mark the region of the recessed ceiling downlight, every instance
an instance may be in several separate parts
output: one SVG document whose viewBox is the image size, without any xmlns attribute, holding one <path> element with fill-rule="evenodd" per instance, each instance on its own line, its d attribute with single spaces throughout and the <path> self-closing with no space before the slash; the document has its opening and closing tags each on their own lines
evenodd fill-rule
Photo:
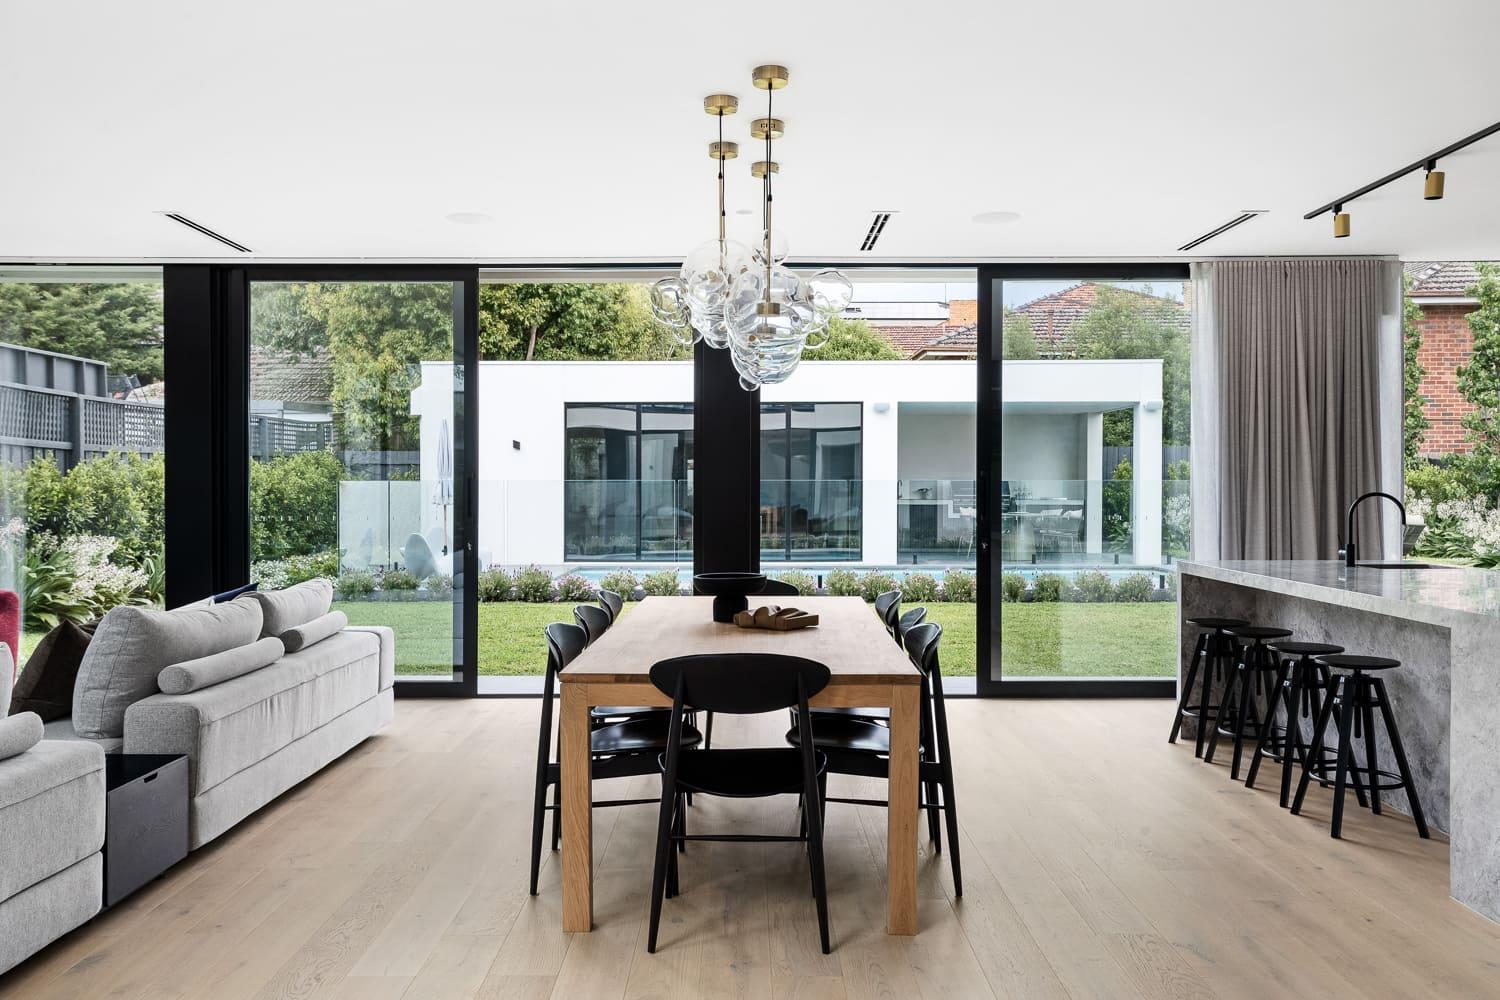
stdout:
<svg viewBox="0 0 1500 1000">
<path fill-rule="evenodd" d="M 478 212 L 455 212 L 445 216 L 446 220 L 456 225 L 484 225 L 491 224 L 495 221 L 493 217 L 487 214 Z"/>
<path fill-rule="evenodd" d="M 972 223 L 984 225 L 1002 225 L 1016 222 L 1021 219 L 1021 214 L 1013 211 L 990 211 L 977 214 L 972 217 Z"/>
</svg>

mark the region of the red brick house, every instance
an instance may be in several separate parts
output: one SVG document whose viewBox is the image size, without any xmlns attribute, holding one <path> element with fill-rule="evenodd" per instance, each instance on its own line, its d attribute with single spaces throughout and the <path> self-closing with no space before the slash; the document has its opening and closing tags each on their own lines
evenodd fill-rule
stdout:
<svg viewBox="0 0 1500 1000">
<path fill-rule="evenodd" d="M 1411 284 L 1407 295 L 1420 306 L 1422 343 L 1417 358 L 1426 371 L 1419 388 L 1429 426 L 1420 453 L 1427 458 L 1466 452 L 1470 449 L 1462 423 L 1463 416 L 1474 408 L 1464 400 L 1457 387 L 1457 368 L 1467 362 L 1472 350 L 1472 339 L 1466 318 L 1478 305 L 1467 290 L 1479 279 L 1475 262 L 1408 262 L 1403 266 Z"/>
</svg>

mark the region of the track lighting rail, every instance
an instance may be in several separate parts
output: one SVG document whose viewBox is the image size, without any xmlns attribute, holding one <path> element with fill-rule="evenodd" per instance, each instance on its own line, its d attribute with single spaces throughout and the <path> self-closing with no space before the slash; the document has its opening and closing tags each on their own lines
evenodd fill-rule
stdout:
<svg viewBox="0 0 1500 1000">
<path fill-rule="evenodd" d="M 1333 200 L 1305 214 L 1303 219 L 1310 220 L 1330 211 L 1342 211 L 1342 206 L 1360 197 L 1418 170 L 1432 170 L 1439 160 L 1500 131 L 1500 121 L 1449 145 L 1440 150 L 1422 157 L 1412 163 L 1354 191 Z"/>
</svg>

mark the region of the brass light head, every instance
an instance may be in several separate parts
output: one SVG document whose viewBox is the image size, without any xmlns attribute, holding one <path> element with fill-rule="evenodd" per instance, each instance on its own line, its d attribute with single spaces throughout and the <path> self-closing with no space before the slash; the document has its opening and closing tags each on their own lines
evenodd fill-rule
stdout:
<svg viewBox="0 0 1500 1000">
<path fill-rule="evenodd" d="M 729 141 L 715 142 L 709 142 L 709 157 L 716 160 L 729 160 L 737 157 L 737 143 Z"/>
<path fill-rule="evenodd" d="M 753 177 L 760 178 L 764 178 L 768 173 L 775 174 L 779 173 L 779 164 L 775 161 L 755 161 L 751 166 L 751 172 Z"/>
<path fill-rule="evenodd" d="M 704 98 L 703 104 L 705 113 L 716 116 L 733 115 L 738 109 L 738 98 L 728 94 L 711 94 Z"/>
<path fill-rule="evenodd" d="M 755 68 L 752 74 L 752 80 L 755 87 L 762 90 L 774 90 L 781 89 L 787 86 L 789 77 L 786 67 L 778 65 L 763 65 Z"/>
<path fill-rule="evenodd" d="M 1424 200 L 1438 200 L 1443 199 L 1445 175 L 1443 171 L 1429 170 L 1426 175 L 1424 186 Z"/>
<path fill-rule="evenodd" d="M 752 137 L 758 140 L 779 139 L 784 136 L 784 121 L 778 118 L 758 118 L 752 121 L 751 130 Z"/>
<path fill-rule="evenodd" d="M 1350 215 L 1337 209 L 1334 216 L 1334 238 L 1347 238 L 1350 234 Z"/>
</svg>

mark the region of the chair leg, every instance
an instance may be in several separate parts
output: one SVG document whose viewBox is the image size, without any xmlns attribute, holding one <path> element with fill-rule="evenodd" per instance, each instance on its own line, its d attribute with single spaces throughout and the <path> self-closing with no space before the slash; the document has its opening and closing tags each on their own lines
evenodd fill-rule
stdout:
<svg viewBox="0 0 1500 1000">
<path fill-rule="evenodd" d="M 703 737 L 703 749 L 707 750 L 711 748 L 713 734 L 714 714 L 712 711 L 705 711 L 705 727 Z"/>
<path fill-rule="evenodd" d="M 664 778 L 657 833 L 648 936 L 648 953 L 655 953 L 663 898 L 666 887 L 668 861 L 671 855 L 669 834 L 671 829 L 675 793 Z"/>
<path fill-rule="evenodd" d="M 1290 811 L 1294 815 L 1300 815 L 1306 792 L 1312 776 L 1313 767 L 1319 767 L 1325 743 L 1324 734 L 1332 713 L 1333 701 L 1333 692 L 1331 688 L 1314 723 L 1313 739 Z"/>
<path fill-rule="evenodd" d="M 666 898 L 674 898 L 680 895 L 679 868 L 678 854 L 682 851 L 683 845 L 681 841 L 677 841 L 678 850 L 674 851 L 669 848 L 666 894 Z M 674 812 L 673 831 L 675 835 L 682 835 L 683 797 L 679 795 L 674 803 Z"/>
<path fill-rule="evenodd" d="M 1374 682 L 1382 717 L 1408 800 L 1410 811 L 1422 839 L 1429 839 L 1430 835 L 1405 752 L 1389 703 L 1383 680 L 1377 678 Z"/>
<path fill-rule="evenodd" d="M 1341 830 L 1345 790 L 1350 766 L 1353 762 L 1352 734 L 1354 710 L 1354 699 L 1348 688 L 1353 685 L 1346 685 L 1340 708 L 1341 730 L 1345 735 L 1341 740 L 1336 763 L 1334 800 L 1333 805 L 1331 827 L 1331 838 L 1341 839 Z"/>
<path fill-rule="evenodd" d="M 534 896 L 538 894 L 539 871 L 545 818 L 546 781 L 539 781 L 535 789 L 533 815 L 530 864 L 530 895 Z"/>
<path fill-rule="evenodd" d="M 1231 780 L 1238 780 L 1245 741 L 1245 733 L 1251 710 L 1251 704 L 1254 697 L 1253 688 L 1256 671 L 1247 666 L 1242 672 L 1237 718 L 1232 748 L 1231 771 Z"/>
<path fill-rule="evenodd" d="M 560 801 L 560 781 L 552 787 L 552 802 L 553 808 L 551 820 L 551 851 L 558 852 L 560 844 L 560 819 L 562 812 Z"/>
<path fill-rule="evenodd" d="M 686 796 L 679 796 L 676 816 L 677 814 L 676 832 L 678 836 L 686 837 Z M 686 847 L 686 841 L 677 841 L 677 853 L 685 853 Z"/>
<path fill-rule="evenodd" d="M 1287 808 L 1289 804 L 1293 763 L 1306 763 L 1306 749 L 1302 741 L 1301 714 L 1307 676 L 1305 664 L 1299 664 L 1293 668 L 1291 676 L 1292 682 L 1285 705 L 1287 716 L 1287 739 L 1283 754 L 1282 761 L 1279 804 L 1283 808 Z"/>
<path fill-rule="evenodd" d="M 1272 736 L 1278 703 L 1285 705 L 1284 685 L 1290 668 L 1288 664 L 1282 664 L 1277 670 L 1271 692 L 1267 699 L 1265 718 L 1254 748 L 1245 784 L 1247 788 L 1253 789 L 1261 762 L 1267 752 Z M 1283 755 L 1288 752 L 1291 735 L 1292 716 L 1289 710 L 1282 750 Z"/>
<path fill-rule="evenodd" d="M 1206 747 L 1202 756 L 1203 762 L 1212 764 L 1221 735 L 1220 728 L 1228 719 L 1232 708 L 1237 711 L 1237 690 L 1240 685 L 1237 672 L 1230 672 L 1226 677 L 1218 709 L 1214 714 L 1213 719 L 1205 722 L 1200 718 L 1200 729 L 1205 726 L 1211 729 Z"/>
<path fill-rule="evenodd" d="M 960 859 L 960 853 L 953 774 L 951 765 L 945 760 L 942 765 L 942 780 L 943 812 L 947 827 L 949 858 L 951 866 L 956 898 L 961 898 L 963 894 Z"/>
<path fill-rule="evenodd" d="M 1209 717 L 1213 682 L 1216 673 L 1222 673 L 1222 651 L 1217 643 L 1206 642 L 1200 687 L 1199 710 L 1197 721 L 1195 745 L 1195 757 L 1203 758 L 1208 737 L 1207 727 L 1212 723 Z"/>
<path fill-rule="evenodd" d="M 1342 714 L 1334 716 L 1335 725 L 1338 730 L 1341 744 L 1346 743 L 1350 746 L 1351 753 L 1350 758 L 1351 766 L 1355 760 L 1353 753 L 1353 744 L 1354 736 L 1352 727 L 1346 730 Z M 1359 776 L 1357 771 L 1351 770 L 1349 776 L 1355 792 L 1357 801 L 1361 808 L 1367 808 L 1369 804 L 1362 781 Z M 1354 688 L 1351 680 L 1343 686 L 1347 697 L 1354 697 L 1349 693 Z M 1329 786 L 1325 781 L 1324 786 Z"/>
<path fill-rule="evenodd" d="M 1203 632 L 1198 636 L 1185 678 L 1168 740 L 1169 745 L 1175 743 L 1180 734 L 1185 711 L 1189 705 L 1194 682 L 1200 667 L 1200 659 L 1204 654 L 1206 645 L 1207 633 Z"/>
<path fill-rule="evenodd" d="M 818 793 L 819 801 L 816 808 L 808 810 L 808 842 L 812 884 L 819 924 L 822 953 L 829 954 L 831 949 L 827 902 L 827 893 L 824 864 L 822 801 L 825 797 L 821 788 Z M 825 785 L 827 776 L 819 774 L 819 786 Z"/>
<path fill-rule="evenodd" d="M 1375 739 L 1374 708 L 1370 698 L 1369 681 L 1360 690 L 1360 704 L 1359 708 L 1363 715 L 1363 723 L 1366 763 L 1369 775 L 1369 797 L 1371 810 L 1376 815 L 1381 815 L 1381 808 L 1379 784 L 1380 780 L 1377 771 L 1377 751 Z"/>
<path fill-rule="evenodd" d="M 925 797 L 922 809 L 926 814 L 928 822 L 929 838 L 933 845 L 935 854 L 942 854 L 942 838 L 938 804 L 938 783 L 929 781 L 924 783 L 923 790 Z"/>
</svg>

